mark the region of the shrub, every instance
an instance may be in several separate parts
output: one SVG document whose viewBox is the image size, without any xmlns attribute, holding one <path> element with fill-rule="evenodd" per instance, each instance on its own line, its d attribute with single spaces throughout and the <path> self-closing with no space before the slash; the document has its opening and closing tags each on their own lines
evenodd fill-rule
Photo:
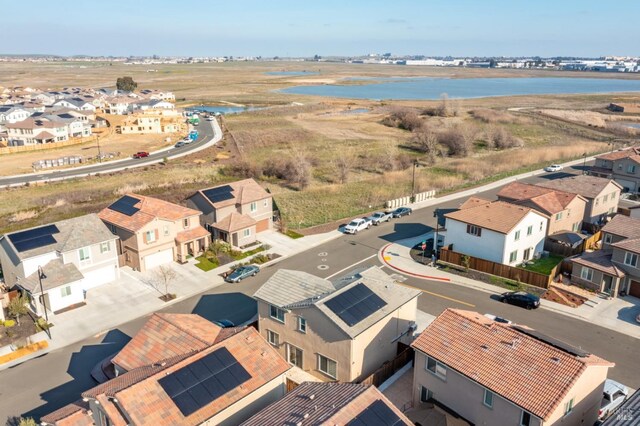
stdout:
<svg viewBox="0 0 640 426">
<path fill-rule="evenodd" d="M 5 326 L 3 327 L 11 328 L 9 327 L 14 327 L 16 324 L 15 320 L 12 320 L 8 319 L 10 320 L 5 320 L 3 324 Z"/>
<path fill-rule="evenodd" d="M 389 127 L 393 127 L 411 131 L 420 127 L 423 125 L 423 121 L 420 117 L 415 109 L 403 107 L 396 107 L 391 109 L 390 114 L 382 120 L 382 124 Z"/>
</svg>

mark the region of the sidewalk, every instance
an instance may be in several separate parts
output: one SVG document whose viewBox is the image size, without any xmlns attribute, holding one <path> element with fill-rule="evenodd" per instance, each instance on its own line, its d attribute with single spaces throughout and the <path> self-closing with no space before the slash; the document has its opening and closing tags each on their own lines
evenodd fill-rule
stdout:
<svg viewBox="0 0 640 426">
<path fill-rule="evenodd" d="M 594 296 L 590 303 L 574 308 L 543 299 L 540 300 L 542 308 L 608 328 L 640 339 L 640 325 L 635 323 L 635 316 L 640 310 L 640 299 L 629 297 L 606 300 Z M 503 288 L 447 272 L 442 269 L 420 264 L 410 257 L 410 249 L 420 242 L 432 237 L 433 232 L 388 244 L 378 252 L 379 260 L 390 268 L 400 273 L 424 280 L 439 281 L 472 288 L 491 294 L 500 294 L 507 291 Z"/>
</svg>

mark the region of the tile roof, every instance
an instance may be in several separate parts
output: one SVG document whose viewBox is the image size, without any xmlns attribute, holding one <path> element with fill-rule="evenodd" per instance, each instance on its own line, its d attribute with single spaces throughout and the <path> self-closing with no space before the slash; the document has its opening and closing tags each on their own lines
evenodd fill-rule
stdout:
<svg viewBox="0 0 640 426">
<path fill-rule="evenodd" d="M 25 129 L 48 128 L 53 128 L 64 127 L 65 123 L 57 121 L 42 120 L 42 119 L 28 118 L 22 121 L 14 123 L 9 123 L 5 124 L 5 128 L 18 129 Z"/>
<path fill-rule="evenodd" d="M 256 221 L 252 218 L 246 215 L 235 212 L 231 212 L 231 213 L 219 221 L 212 224 L 211 226 L 217 229 L 227 232 L 235 232 L 255 225 Z"/>
<path fill-rule="evenodd" d="M 505 186 L 499 191 L 497 195 L 502 201 L 513 202 L 521 202 L 528 201 L 535 206 L 545 214 L 555 214 L 564 210 L 578 195 L 573 193 L 527 184 L 523 184 L 519 182 L 514 182 Z"/>
<path fill-rule="evenodd" d="M 638 253 L 640 254 L 640 238 L 637 238 L 633 239 L 628 239 L 615 243 L 611 244 L 612 247 L 614 247 L 633 252 Z"/>
<path fill-rule="evenodd" d="M 491 201 L 480 197 L 474 196 L 472 196 L 460 205 L 459 208 L 461 210 L 486 204 L 490 203 Z"/>
<path fill-rule="evenodd" d="M 619 236 L 632 239 L 640 238 L 640 219 L 627 216 L 620 214 L 616 214 L 601 230 L 606 233 L 610 233 Z"/>
<path fill-rule="evenodd" d="M 218 208 L 239 204 L 245 204 L 256 201 L 262 200 L 272 196 L 253 179 L 250 178 L 216 186 L 198 191 L 213 207 Z M 217 188 L 225 187 L 230 185 L 232 198 L 217 202 L 212 202 L 204 195 L 204 191 L 206 191 Z"/>
<path fill-rule="evenodd" d="M 411 346 L 426 354 L 538 417 L 545 420 L 550 416 L 589 366 L 594 365 L 610 367 L 614 365 L 594 355 L 579 357 L 516 329 L 509 325 L 495 322 L 475 312 L 451 309 L 449 308 L 434 320 L 420 335 Z"/>
<path fill-rule="evenodd" d="M 598 156 L 595 158 L 612 161 L 631 157 L 640 155 L 640 146 L 635 147 L 631 147 L 622 149 L 612 152 Z"/>
<path fill-rule="evenodd" d="M 94 424 L 92 417 L 88 414 L 89 408 L 89 404 L 81 399 L 78 400 L 44 416 L 40 420 L 41 424 L 59 426 L 89 426 Z"/>
<path fill-rule="evenodd" d="M 182 314 L 154 313 L 142 328 L 111 361 L 126 370 L 131 370 L 183 354 L 201 350 L 214 344 L 222 328 L 197 315 L 193 314 Z"/>
<path fill-rule="evenodd" d="M 638 389 L 630 396 L 616 409 L 615 413 L 606 420 L 599 426 L 640 426 L 640 389 Z M 619 416 L 615 414 L 622 414 Z"/>
<path fill-rule="evenodd" d="M 42 287 L 45 292 L 52 289 L 79 281 L 85 278 L 73 263 L 64 264 L 60 257 L 49 262 L 41 268 L 46 277 L 42 279 Z M 34 294 L 41 294 L 39 275 L 37 271 L 27 277 L 19 280 L 18 284 L 23 288 Z"/>
<path fill-rule="evenodd" d="M 622 270 L 612 263 L 612 250 L 598 250 L 593 252 L 587 252 L 583 253 L 578 256 L 570 259 L 573 262 L 617 277 L 622 277 L 626 275 Z"/>
<path fill-rule="evenodd" d="M 104 221 L 134 232 L 139 230 L 147 224 L 157 218 L 174 221 L 201 214 L 200 211 L 192 209 L 162 200 L 146 196 L 131 194 L 125 195 L 140 200 L 135 206 L 139 210 L 130 216 L 124 214 L 111 209 L 108 206 L 97 215 Z"/>
<path fill-rule="evenodd" d="M 199 238 L 208 237 L 212 234 L 203 227 L 199 225 L 199 226 L 188 230 L 182 231 L 177 234 L 175 238 L 177 242 L 182 243 L 189 242 Z"/>
<path fill-rule="evenodd" d="M 324 425 L 344 425 L 353 419 L 375 401 L 381 401 L 399 417 L 404 425 L 414 425 L 404 414 L 402 414 L 375 386 L 351 383 L 324 383 L 306 382 L 301 384 L 282 398 L 268 406 L 240 425 L 243 426 L 281 426 L 294 425 L 301 426 Z"/>
<path fill-rule="evenodd" d="M 452 219 L 465 223 L 471 224 L 502 233 L 507 234 L 519 223 L 523 220 L 526 215 L 532 212 L 546 218 L 547 216 L 530 208 L 501 201 L 495 201 L 493 202 L 445 214 L 445 218 Z"/>
<path fill-rule="evenodd" d="M 558 190 L 563 190 L 568 192 L 578 194 L 588 199 L 593 199 L 599 197 L 609 184 L 612 184 L 620 190 L 622 187 L 614 181 L 610 179 L 588 175 L 576 175 L 558 179 L 546 180 L 535 185 Z"/>
</svg>

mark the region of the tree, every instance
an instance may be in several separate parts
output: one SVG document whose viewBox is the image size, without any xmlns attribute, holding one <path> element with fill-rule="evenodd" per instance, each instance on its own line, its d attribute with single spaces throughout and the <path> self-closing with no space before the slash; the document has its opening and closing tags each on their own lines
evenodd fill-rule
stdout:
<svg viewBox="0 0 640 426">
<path fill-rule="evenodd" d="M 7 308 L 9 315 L 16 319 L 18 326 L 20 325 L 20 317 L 27 314 L 29 310 L 27 305 L 29 300 L 26 296 L 22 295 L 15 298 L 10 301 Z"/>
<path fill-rule="evenodd" d="M 177 278 L 177 274 L 174 270 L 167 266 L 161 265 L 156 270 L 154 273 L 154 277 L 153 281 L 155 282 L 157 288 L 162 290 L 164 296 L 169 295 L 169 287 L 173 281 Z"/>
<path fill-rule="evenodd" d="M 350 152 L 344 152 L 336 158 L 333 162 L 334 167 L 336 175 L 341 184 L 347 183 L 350 174 L 353 168 L 355 160 L 354 155 Z"/>
<path fill-rule="evenodd" d="M 130 77 L 124 76 L 126 77 L 121 77 L 117 78 L 116 86 L 117 90 L 120 90 L 130 92 L 134 91 L 137 87 L 137 83 Z"/>
<path fill-rule="evenodd" d="M 430 162 L 434 162 L 436 157 L 441 154 L 440 146 L 438 142 L 438 138 L 435 132 L 434 132 L 429 128 L 425 126 L 415 130 L 411 140 L 417 149 L 427 154 Z"/>
</svg>

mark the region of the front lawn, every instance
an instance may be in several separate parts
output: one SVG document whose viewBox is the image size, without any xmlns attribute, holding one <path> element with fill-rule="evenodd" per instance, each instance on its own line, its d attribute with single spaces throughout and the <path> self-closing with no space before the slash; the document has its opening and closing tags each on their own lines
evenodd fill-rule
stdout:
<svg viewBox="0 0 640 426">
<path fill-rule="evenodd" d="M 218 262 L 212 261 L 208 259 L 204 256 L 201 256 L 196 258 L 199 262 L 195 264 L 195 266 L 202 270 L 206 272 L 216 268 L 219 266 Z"/>
<path fill-rule="evenodd" d="M 526 265 L 520 267 L 523 269 L 546 275 L 549 275 L 554 268 L 564 259 L 562 256 L 554 254 L 549 254 L 549 256 L 541 258 L 536 260 L 532 260 L 528 261 Z"/>
</svg>

